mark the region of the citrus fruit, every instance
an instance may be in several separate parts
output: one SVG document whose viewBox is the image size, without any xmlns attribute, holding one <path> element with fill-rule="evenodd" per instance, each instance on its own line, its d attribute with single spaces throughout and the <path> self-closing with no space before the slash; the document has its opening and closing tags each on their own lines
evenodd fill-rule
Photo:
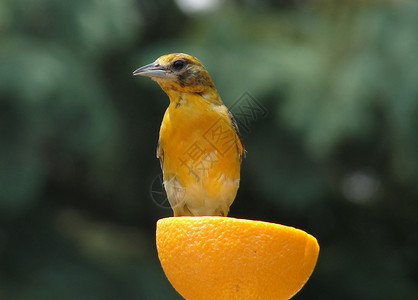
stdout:
<svg viewBox="0 0 418 300">
<path fill-rule="evenodd" d="M 187 300 L 219 299 L 260 299 L 264 300 L 273 299 L 288 299 L 298 292 L 306 282 L 314 269 L 319 251 L 318 243 L 314 237 L 301 230 L 279 224 L 226 217 L 212 217 L 175 217 L 160 219 L 157 223 L 156 241 L 158 254 L 162 267 L 168 279 L 174 288 Z"/>
</svg>

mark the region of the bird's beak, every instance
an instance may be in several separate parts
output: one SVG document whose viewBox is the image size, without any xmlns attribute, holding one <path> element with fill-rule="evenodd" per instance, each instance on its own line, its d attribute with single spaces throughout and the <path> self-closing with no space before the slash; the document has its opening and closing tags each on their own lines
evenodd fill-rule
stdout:
<svg viewBox="0 0 418 300">
<path fill-rule="evenodd" d="M 166 70 L 157 63 L 155 62 L 152 63 L 136 69 L 133 73 L 133 75 L 139 75 L 151 77 L 166 77 Z"/>
</svg>

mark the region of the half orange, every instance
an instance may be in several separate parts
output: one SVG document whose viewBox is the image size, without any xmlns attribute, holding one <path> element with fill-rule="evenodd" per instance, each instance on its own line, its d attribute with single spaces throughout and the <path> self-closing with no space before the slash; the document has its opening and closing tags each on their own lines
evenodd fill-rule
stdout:
<svg viewBox="0 0 418 300">
<path fill-rule="evenodd" d="M 157 223 L 156 241 L 159 258 L 163 269 L 168 279 L 175 289 L 187 300 L 220 299 L 260 299 L 264 300 L 273 299 L 289 299 L 302 288 L 310 276 L 315 266 L 319 251 L 318 243 L 314 237 L 301 230 L 279 224 L 226 217 L 173 217 L 161 219 Z"/>
</svg>

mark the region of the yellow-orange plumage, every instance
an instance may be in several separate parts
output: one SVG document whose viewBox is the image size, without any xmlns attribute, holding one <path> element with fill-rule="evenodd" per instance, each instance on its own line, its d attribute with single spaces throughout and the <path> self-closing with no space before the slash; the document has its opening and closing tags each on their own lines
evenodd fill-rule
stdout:
<svg viewBox="0 0 418 300">
<path fill-rule="evenodd" d="M 230 112 L 224 105 L 207 71 L 197 59 L 187 54 L 178 53 L 162 56 L 153 63 L 136 70 L 133 75 L 143 75 L 154 78 L 169 97 L 170 103 L 166 111 L 161 125 L 157 156 L 160 160 L 163 173 L 164 183 L 168 199 L 173 209 L 175 216 L 194 215 L 221 215 L 226 216 L 236 194 L 239 184 L 241 160 L 244 150 L 238 135 L 237 127 Z"/>
</svg>

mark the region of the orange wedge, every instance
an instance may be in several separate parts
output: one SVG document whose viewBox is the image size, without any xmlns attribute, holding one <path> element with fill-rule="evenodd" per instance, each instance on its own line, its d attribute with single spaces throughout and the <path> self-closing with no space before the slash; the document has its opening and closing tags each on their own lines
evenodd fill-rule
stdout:
<svg viewBox="0 0 418 300">
<path fill-rule="evenodd" d="M 314 237 L 301 230 L 286 226 L 266 222 L 232 218 L 228 217 L 173 217 L 161 219 L 157 223 L 156 241 L 159 258 L 163 269 L 168 279 L 175 289 L 187 300 L 220 299 L 263 299 L 289 299 L 302 288 L 310 276 L 315 266 L 319 251 L 318 243 Z"/>
</svg>

